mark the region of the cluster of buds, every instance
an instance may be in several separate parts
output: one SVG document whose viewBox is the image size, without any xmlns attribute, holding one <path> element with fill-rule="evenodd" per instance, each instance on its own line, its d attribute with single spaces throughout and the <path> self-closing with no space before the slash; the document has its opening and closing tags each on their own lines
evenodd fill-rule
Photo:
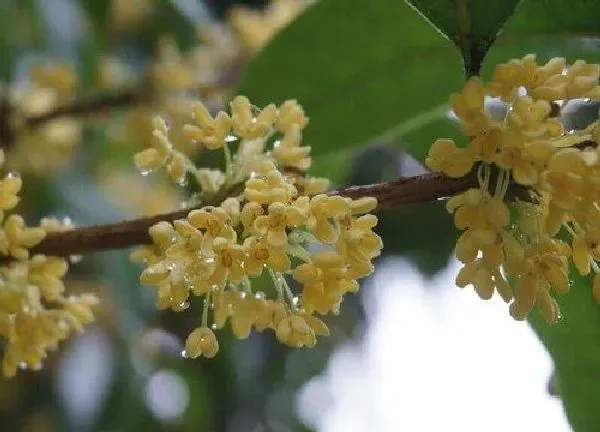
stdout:
<svg viewBox="0 0 600 432">
<path fill-rule="evenodd" d="M 222 109 L 224 96 L 229 90 L 232 78 L 239 72 L 241 64 L 262 47 L 277 33 L 315 1 L 313 0 L 273 0 L 264 8 L 257 9 L 239 5 L 230 8 L 225 24 L 205 23 L 197 29 L 198 43 L 188 50 L 182 50 L 171 36 L 159 39 L 149 73 L 149 82 L 156 97 L 153 101 L 153 106 L 141 106 L 128 110 L 122 125 L 114 129 L 112 134 L 118 145 L 134 143 L 146 145 L 154 128 L 150 120 L 156 111 L 169 116 L 171 127 L 170 141 L 176 149 L 188 155 L 194 152 L 188 141 L 178 135 L 179 125 L 189 120 L 190 104 L 195 102 L 186 96 L 199 93 L 207 103 Z M 136 73 L 123 62 L 114 58 L 102 63 L 98 76 L 101 88 L 126 85 L 135 80 Z M 118 9 L 129 10 L 131 1 L 114 2 Z M 152 12 L 152 8 L 139 8 L 147 12 Z M 127 21 L 131 14 L 121 14 Z"/>
<path fill-rule="evenodd" d="M 434 171 L 442 172 L 451 177 L 461 177 L 476 169 L 479 186 L 451 198 L 447 203 L 448 210 L 454 213 L 456 227 L 464 231 L 457 242 L 456 255 L 463 264 L 456 281 L 460 287 L 472 284 L 480 297 L 489 299 L 496 290 L 510 306 L 510 314 L 517 319 L 524 319 L 536 304 L 548 323 L 557 322 L 561 313 L 553 294 L 565 294 L 569 289 L 569 257 L 573 261 L 578 272 L 584 276 L 594 271 L 593 296 L 600 303 L 600 269 L 597 262 L 600 257 L 600 183 L 596 181 L 600 175 L 600 122 L 595 122 L 581 130 L 566 130 L 560 118 L 561 108 L 574 99 L 600 100 L 600 66 L 579 60 L 568 66 L 564 58 L 555 58 L 544 64 L 538 64 L 533 54 L 497 66 L 491 83 L 485 84 L 477 77 L 471 77 L 460 94 L 451 95 L 450 103 L 469 142 L 466 147 L 459 147 L 450 139 L 439 139 L 433 144 L 426 163 Z M 497 97 L 508 107 L 503 119 L 494 119 L 484 109 L 485 97 Z M 531 195 L 528 199 L 520 200 L 509 193 L 512 184 L 527 187 Z"/>
<path fill-rule="evenodd" d="M 5 377 L 13 377 L 19 368 L 39 370 L 48 351 L 56 349 L 58 342 L 65 340 L 73 331 L 82 332 L 83 326 L 93 320 L 91 308 L 97 301 L 93 295 L 87 294 L 76 296 L 66 295 L 63 279 L 68 269 L 68 263 L 64 258 L 41 255 L 30 255 L 30 249 L 39 243 L 49 232 L 62 231 L 71 227 L 56 219 L 43 219 L 38 227 L 27 227 L 21 216 L 13 214 L 5 218 L 5 212 L 14 208 L 19 202 L 18 194 L 22 185 L 21 177 L 10 174 L 0 181 L 0 221 L 3 225 L 0 229 L 0 257 L 11 262 L 0 267 L 0 339 L 3 345 L 2 372 Z"/>
<path fill-rule="evenodd" d="M 329 329 L 315 314 L 338 313 L 344 294 L 358 291 L 358 280 L 373 272 L 372 259 L 379 255 L 382 245 L 381 239 L 373 231 L 378 219 L 369 213 L 378 205 L 374 198 L 353 199 L 324 193 L 329 185 L 326 179 L 309 177 L 306 172 L 310 166 L 310 147 L 301 145 L 301 134 L 308 121 L 301 107 L 294 101 L 288 101 L 279 106 L 269 105 L 260 110 L 250 104 L 247 98 L 239 96 L 231 102 L 231 113 L 220 112 L 213 117 L 200 102 L 194 109 L 194 123 L 183 125 L 183 132 L 199 149 L 222 149 L 225 156 L 225 170 L 197 168 L 191 160 L 173 148 L 169 139 L 170 131 L 163 120 L 157 119 L 152 146 L 135 156 L 135 162 L 143 172 L 165 166 L 172 179 L 178 183 L 188 177 L 194 178 L 199 190 L 195 198 L 196 209 L 190 211 L 185 219 L 157 223 L 149 231 L 153 244 L 142 247 L 133 253 L 133 259 L 147 264 L 140 277 L 142 284 L 156 286 L 158 308 L 179 311 L 188 308 L 192 297 L 203 297 L 203 311 L 200 324 L 186 339 L 186 355 L 190 357 L 212 357 L 218 352 L 218 342 L 212 330 L 221 328 L 229 321 L 234 334 L 240 339 L 247 338 L 253 328 L 260 332 L 270 328 L 281 342 L 293 347 L 314 346 L 317 335 L 328 335 Z M 229 148 L 234 145 L 238 148 L 234 154 Z"/>
<path fill-rule="evenodd" d="M 66 64 L 57 62 L 52 64 L 42 65 L 35 65 L 29 69 L 29 79 L 26 85 L 10 89 L 7 94 L 12 110 L 10 121 L 16 136 L 11 138 L 14 142 L 10 143 L 11 149 L 9 163 L 11 169 L 45 174 L 65 165 L 70 159 L 81 138 L 82 130 L 81 122 L 73 118 L 64 117 L 53 119 L 32 129 L 26 122 L 27 117 L 43 115 L 66 103 L 70 103 L 73 99 L 77 83 L 77 78 L 71 67 Z M 41 141 L 44 145 L 40 146 Z"/>
</svg>

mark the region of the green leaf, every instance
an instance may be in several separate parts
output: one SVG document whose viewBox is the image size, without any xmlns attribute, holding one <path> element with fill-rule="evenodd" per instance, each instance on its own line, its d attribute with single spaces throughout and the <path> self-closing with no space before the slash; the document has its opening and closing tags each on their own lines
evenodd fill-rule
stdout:
<svg viewBox="0 0 600 432">
<path fill-rule="evenodd" d="M 399 130 L 403 133 L 416 127 L 413 122 L 446 102 L 449 93 L 460 88 L 463 78 L 460 56 L 453 44 L 426 22 L 415 9 L 405 2 L 398 0 L 325 0 L 310 8 L 272 41 L 249 65 L 237 92 L 247 95 L 256 104 L 280 103 L 286 99 L 293 98 L 303 105 L 311 121 L 305 132 L 305 142 L 313 147 L 313 154 L 327 153 L 362 144 L 377 136 Z M 423 145 L 429 146 L 431 141 L 425 140 Z"/>
<path fill-rule="evenodd" d="M 574 0 L 567 3 L 560 0 L 524 0 L 519 6 L 513 16 L 509 19 L 497 40 L 490 50 L 484 64 L 484 76 L 490 76 L 496 64 L 505 62 L 512 58 L 519 58 L 529 53 L 535 53 L 539 61 L 545 61 L 555 56 L 565 57 L 571 62 L 577 59 L 583 59 L 589 62 L 600 62 L 600 46 L 597 39 L 600 34 L 600 2 L 589 0 Z"/>
<path fill-rule="evenodd" d="M 460 49 L 464 59 L 465 69 L 468 76 L 478 75 L 485 55 L 505 22 L 515 10 L 519 0 L 494 0 L 480 1 L 458 0 L 409 0 L 413 5 Z"/>
<path fill-rule="evenodd" d="M 562 320 L 554 325 L 548 325 L 537 311 L 531 315 L 529 321 L 552 357 L 554 363 L 559 395 L 562 399 L 567 416 L 575 432 L 596 432 L 600 423 L 600 389 L 598 385 L 600 381 L 600 307 L 592 298 L 591 277 L 584 278 L 577 275 L 575 268 L 571 266 L 571 275 L 575 275 L 569 294 L 557 298 L 562 312 Z"/>
</svg>

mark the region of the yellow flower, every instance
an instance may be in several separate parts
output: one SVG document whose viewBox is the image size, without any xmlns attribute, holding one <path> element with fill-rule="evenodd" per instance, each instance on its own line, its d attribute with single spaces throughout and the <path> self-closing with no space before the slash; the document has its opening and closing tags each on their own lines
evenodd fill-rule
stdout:
<svg viewBox="0 0 600 432">
<path fill-rule="evenodd" d="M 379 255 L 383 245 L 381 238 L 371 230 L 377 225 L 377 217 L 368 213 L 358 218 L 350 217 L 342 218 L 340 221 L 341 230 L 337 245 L 337 251 L 351 267 L 350 271 L 354 278 L 361 278 L 366 276 L 372 272 L 372 265 L 364 266 L 364 263 L 369 262 L 375 257 Z M 366 274 L 355 273 L 359 270 L 366 271 Z"/>
<path fill-rule="evenodd" d="M 600 99 L 600 89 L 598 86 L 598 81 L 600 74 L 600 66 L 596 64 L 589 64 L 582 60 L 577 60 L 567 71 L 566 75 L 567 83 L 565 99 L 588 98 L 596 100 Z"/>
<path fill-rule="evenodd" d="M 231 104 L 231 117 L 222 112 L 213 119 L 201 103 L 195 107 L 195 125 L 180 125 L 182 115 L 178 114 L 168 139 L 166 123 L 158 122 L 155 132 L 157 145 L 144 154 L 136 157 L 142 166 L 166 165 L 168 174 L 177 182 L 182 182 L 188 173 L 196 178 L 199 192 L 190 202 L 207 201 L 229 195 L 218 207 L 208 206 L 190 211 L 185 220 L 158 223 L 149 230 L 153 245 L 142 246 L 131 258 L 147 264 L 140 276 L 140 282 L 153 286 L 156 291 L 156 304 L 159 309 L 185 310 L 194 296 L 204 297 L 203 325 L 191 333 L 186 342 L 186 351 L 190 357 L 214 356 L 218 348 L 215 336 L 208 328 L 222 328 L 229 320 L 233 333 L 240 339 L 247 338 L 254 327 L 259 332 L 270 328 L 282 342 L 295 347 L 315 345 L 317 335 L 326 335 L 330 332 L 322 321 L 310 314 L 315 311 L 338 313 L 343 294 L 358 290 L 357 279 L 373 272 L 372 259 L 381 253 L 381 239 L 372 231 L 378 219 L 368 213 L 377 208 L 377 199 L 367 197 L 355 200 L 322 194 L 328 187 L 328 179 L 308 177 L 304 172 L 310 167 L 310 147 L 301 147 L 301 131 L 308 122 L 301 107 L 294 101 L 287 101 L 279 109 L 270 104 L 260 112 L 244 97 L 236 97 Z M 218 148 L 231 139 L 238 141 L 237 153 L 232 155 L 225 149 L 226 171 L 194 167 L 181 148 L 179 143 L 190 139 L 201 142 L 206 148 Z M 253 285 L 266 266 L 272 278 L 274 288 L 256 292 Z M 311 255 L 305 246 L 315 238 L 338 249 Z M 287 278 L 292 276 L 303 285 L 300 294 Z M 5 249 L 11 248 L 10 240 L 5 236 Z M 237 189 L 243 184 L 244 192 L 236 197 Z M 0 250 L 4 242 L 0 234 Z M 276 295 L 271 299 L 265 292 Z M 0 319 L 0 333 L 4 331 Z"/>
<path fill-rule="evenodd" d="M 256 217 L 254 224 L 254 228 L 257 233 L 266 236 L 266 241 L 271 247 L 278 248 L 283 248 L 288 243 L 286 228 L 304 223 L 304 216 L 295 206 L 287 206 L 281 202 L 276 202 L 269 205 L 268 214 Z"/>
<path fill-rule="evenodd" d="M 512 109 L 507 113 L 505 121 L 508 129 L 514 131 L 518 131 L 522 137 L 530 140 L 560 136 L 563 132 L 562 124 L 558 120 L 549 118 L 548 117 L 551 111 L 550 103 L 545 100 L 534 100 L 528 96 L 521 96 L 516 98 L 512 105 Z"/>
<path fill-rule="evenodd" d="M 288 270 L 291 265 L 289 258 L 283 249 L 275 248 L 265 241 L 253 236 L 246 238 L 243 245 L 247 255 L 244 261 L 244 268 L 247 274 L 254 277 L 259 276 L 262 272 L 264 267 L 267 266 L 277 272 L 282 273 Z"/>
<path fill-rule="evenodd" d="M 46 232 L 42 228 L 36 227 L 26 227 L 23 219 L 21 216 L 13 214 L 4 223 L 3 239 L 0 243 L 0 251 L 6 255 L 10 255 L 18 259 L 26 259 L 29 255 L 28 249 L 36 245 L 46 236 Z"/>
<path fill-rule="evenodd" d="M 219 344 L 212 330 L 207 327 L 198 327 L 190 333 L 185 342 L 185 356 L 194 359 L 200 357 L 213 358 L 217 353 L 219 349 Z"/>
<path fill-rule="evenodd" d="M 68 270 L 68 265 L 65 259 L 57 257 L 48 257 L 44 255 L 34 255 L 31 259 L 29 266 L 28 281 L 33 284 L 38 286 L 41 294 L 44 299 L 48 301 L 56 301 L 61 297 L 65 290 L 63 279 Z"/>
<path fill-rule="evenodd" d="M 212 290 L 213 322 L 216 328 L 223 328 L 226 323 L 228 318 L 233 314 L 233 307 L 239 300 L 239 293 L 232 291 L 225 291 L 218 288 Z"/>
<path fill-rule="evenodd" d="M 552 203 L 564 209 L 569 210 L 576 206 L 586 191 L 586 167 L 579 150 L 574 148 L 567 148 L 559 151 L 550 158 L 547 169 L 541 175 L 542 186 L 551 192 L 552 199 Z"/>
<path fill-rule="evenodd" d="M 293 347 L 298 347 L 306 346 L 311 347 L 315 345 L 316 339 L 314 332 L 306 322 L 306 320 L 299 314 L 292 313 L 294 314 L 287 315 L 278 323 L 276 330 L 276 336 L 279 341 Z"/>
<path fill-rule="evenodd" d="M 284 133 L 293 126 L 297 126 L 301 131 L 307 125 L 309 120 L 306 116 L 301 106 L 294 100 L 288 100 L 280 106 L 277 118 L 275 122 L 275 128 L 280 132 Z"/>
<path fill-rule="evenodd" d="M 238 284 L 245 278 L 245 272 L 243 266 L 243 259 L 244 251 L 241 245 L 233 243 L 232 240 L 220 237 L 214 238 L 213 246 L 215 257 L 215 268 L 208 282 L 222 289 L 228 281 Z"/>
<path fill-rule="evenodd" d="M 244 228 L 243 235 L 249 235 L 255 233 L 254 225 L 256 218 L 264 214 L 263 206 L 255 202 L 247 202 L 242 209 L 240 218 Z"/>
<path fill-rule="evenodd" d="M 188 89 L 192 83 L 193 71 L 188 67 L 175 42 L 172 37 L 164 37 L 159 40 L 159 52 L 158 58 L 151 67 L 150 76 L 154 85 L 167 91 L 180 91 Z"/>
<path fill-rule="evenodd" d="M 265 162 L 259 165 L 259 177 L 251 178 L 246 181 L 244 194 L 247 200 L 261 204 L 268 204 L 276 202 L 284 203 L 288 202 L 297 195 L 297 189 L 277 169 L 272 162 Z"/>
<path fill-rule="evenodd" d="M 484 111 L 484 91 L 482 83 L 479 77 L 473 76 L 469 78 L 460 94 L 454 94 L 450 96 L 450 103 L 454 112 L 461 122 L 463 133 L 469 137 L 477 135 L 485 126 L 489 122 Z"/>
<path fill-rule="evenodd" d="M 203 145 L 208 149 L 213 150 L 223 147 L 225 143 L 225 138 L 230 134 L 232 126 L 232 121 L 227 113 L 221 111 L 213 118 L 202 103 L 198 102 L 194 108 L 193 116 L 195 121 L 194 125 L 186 123 L 183 127 L 183 132 L 187 139 L 197 142 Z"/>
<path fill-rule="evenodd" d="M 481 257 L 472 262 L 466 263 L 459 272 L 456 278 L 456 282 L 457 286 L 462 287 L 472 284 L 479 297 L 483 299 L 490 299 L 496 290 L 506 303 L 514 297 L 508 284 L 500 272 L 498 268 L 490 268 Z"/>
<path fill-rule="evenodd" d="M 447 210 L 455 213 L 455 224 L 459 229 L 474 228 L 490 229 L 496 231 L 501 229 L 508 225 L 510 218 L 510 213 L 506 204 L 500 198 L 488 196 L 490 195 L 481 189 L 472 188 L 461 194 L 457 195 L 449 200 L 446 205 Z"/>
<path fill-rule="evenodd" d="M 299 265 L 293 272 L 293 276 L 295 280 L 303 284 L 301 300 L 302 307 L 309 313 L 317 312 L 324 314 L 335 311 L 342 299 L 343 295 L 349 292 L 356 292 L 358 289 L 358 285 L 355 279 L 351 278 L 344 266 L 344 259 L 338 254 L 331 251 L 326 251 L 313 256 L 311 262 Z"/>
<path fill-rule="evenodd" d="M 4 346 L 2 369 L 4 376 L 9 377 L 16 375 L 17 368 L 39 370 L 48 351 L 56 349 L 58 342 L 68 337 L 73 330 L 82 332 L 83 326 L 93 320 L 92 308 L 97 302 L 97 298 L 89 294 L 64 298 L 62 281 L 58 282 L 57 278 L 63 276 L 66 271 L 66 263 L 61 258 L 38 255 L 32 259 L 14 262 L 0 269 L 0 336 L 3 340 Z"/>
<path fill-rule="evenodd" d="M 79 333 L 82 333 L 84 329 L 83 326 L 90 323 L 94 320 L 94 316 L 92 312 L 92 307 L 98 304 L 99 300 L 95 295 L 87 294 L 77 296 L 71 296 L 62 304 L 65 312 L 66 320 L 73 329 Z"/>
<path fill-rule="evenodd" d="M 454 141 L 447 139 L 438 139 L 432 145 L 425 163 L 433 172 L 442 172 L 451 177 L 462 177 L 469 173 L 472 168 L 475 161 L 475 155 L 471 148 L 463 149 L 456 147 Z"/>
<path fill-rule="evenodd" d="M 245 339 L 249 337 L 252 327 L 256 322 L 260 306 L 260 304 L 257 299 L 247 293 L 240 293 L 238 299 L 234 302 L 231 320 L 231 325 L 234 335 L 239 339 Z"/>
<path fill-rule="evenodd" d="M 297 125 L 291 125 L 287 130 L 282 140 L 275 142 L 273 150 L 273 155 L 276 161 L 285 167 L 292 167 L 302 171 L 306 171 L 310 167 L 311 163 L 310 152 L 312 147 L 306 146 L 301 146 L 301 136 L 300 127 Z"/>
<path fill-rule="evenodd" d="M 244 96 L 237 96 L 231 103 L 232 121 L 234 134 L 242 138 L 250 140 L 264 136 L 270 131 L 277 115 L 277 109 L 275 105 L 271 104 L 262 109 L 256 117 L 252 114 L 253 109 L 248 99 Z"/>
<path fill-rule="evenodd" d="M 236 234 L 231 225 L 231 217 L 227 211 L 220 207 L 204 207 L 200 209 L 193 210 L 188 214 L 187 219 L 192 226 L 205 230 L 201 248 L 202 252 L 206 254 L 211 254 L 213 249 L 213 242 L 216 237 L 221 237 L 225 239 L 231 240 L 235 239 Z"/>
<path fill-rule="evenodd" d="M 8 210 L 14 208 L 18 203 L 20 199 L 17 195 L 21 189 L 22 185 L 22 181 L 20 176 L 12 175 L 7 175 L 0 183 L 0 209 L 4 210 Z"/>
<path fill-rule="evenodd" d="M 511 60 L 509 63 L 496 66 L 492 82 L 488 88 L 491 95 L 501 97 L 504 101 L 509 102 L 515 98 L 519 87 L 525 87 L 527 94 L 535 99 L 556 100 L 564 99 L 566 88 L 566 78 L 563 74 L 566 62 L 564 58 L 553 58 L 549 62 L 542 66 L 537 65 L 534 54 L 529 54 L 521 59 Z"/>
<path fill-rule="evenodd" d="M 310 199 L 310 215 L 308 224 L 312 232 L 316 238 L 324 243 L 329 244 L 335 243 L 338 237 L 338 228 L 329 221 L 332 219 L 338 219 L 350 212 L 351 208 L 350 200 L 339 196 L 328 196 L 323 194 L 319 194 Z"/>
<path fill-rule="evenodd" d="M 583 277 L 590 273 L 590 267 L 592 262 L 595 257 L 598 257 L 599 238 L 588 239 L 586 235 L 580 235 L 578 236 L 574 236 L 572 240 L 572 258 L 577 270 Z"/>
<path fill-rule="evenodd" d="M 227 198 L 221 203 L 220 207 L 226 211 L 229 216 L 232 226 L 237 226 L 240 220 L 240 203 L 239 199 L 235 198 Z"/>
<path fill-rule="evenodd" d="M 168 137 L 168 128 L 164 120 L 158 116 L 153 119 L 153 125 L 154 129 L 152 133 L 151 143 L 151 147 L 144 150 L 138 153 L 134 156 L 134 162 L 137 168 L 143 173 L 148 173 L 160 168 L 166 164 L 172 152 L 172 145 Z"/>
</svg>

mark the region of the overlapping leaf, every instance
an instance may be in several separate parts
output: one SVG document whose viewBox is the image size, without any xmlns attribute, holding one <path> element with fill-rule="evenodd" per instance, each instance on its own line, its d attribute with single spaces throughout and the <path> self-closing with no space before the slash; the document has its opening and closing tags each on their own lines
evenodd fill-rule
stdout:
<svg viewBox="0 0 600 432">
<path fill-rule="evenodd" d="M 397 0 L 326 0 L 318 3 L 307 11 L 277 37 L 250 63 L 238 91 L 249 96 L 251 100 L 259 105 L 295 98 L 303 105 L 312 120 L 306 131 L 305 138 L 316 154 L 336 151 L 342 148 L 358 145 L 390 130 L 409 130 L 422 124 L 412 125 L 412 120 L 445 103 L 448 93 L 459 87 L 463 78 L 459 54 L 453 44 L 427 23 L 419 13 L 407 3 Z"/>
<path fill-rule="evenodd" d="M 479 1 L 457 0 L 410 0 L 411 4 L 421 11 L 426 18 L 452 40 L 460 50 L 463 56 L 466 70 L 468 75 L 478 75 L 484 57 L 492 44 L 505 21 L 512 15 L 519 0 L 497 0 Z"/>
</svg>

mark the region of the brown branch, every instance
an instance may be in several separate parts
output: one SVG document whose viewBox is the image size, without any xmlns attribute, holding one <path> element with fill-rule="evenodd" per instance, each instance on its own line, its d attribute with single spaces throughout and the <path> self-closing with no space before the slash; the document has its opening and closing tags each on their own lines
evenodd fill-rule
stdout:
<svg viewBox="0 0 600 432">
<path fill-rule="evenodd" d="M 113 93 L 100 93 L 82 97 L 68 104 L 62 105 L 42 114 L 29 116 L 24 119 L 24 125 L 30 129 L 37 128 L 50 121 L 61 117 L 88 116 L 104 112 L 110 110 L 130 107 L 152 101 L 156 96 L 156 90 L 151 84 L 143 84 L 127 89 L 122 89 Z M 242 73 L 246 60 L 242 55 L 223 71 L 222 76 L 211 88 L 193 88 L 189 90 L 204 97 L 210 94 L 232 88 Z M 0 96 L 0 148 L 10 148 L 13 143 L 15 132 L 12 128 L 11 119 L 14 109 L 9 104 L 8 98 Z"/>
<path fill-rule="evenodd" d="M 71 116 L 79 116 L 100 113 L 110 109 L 115 109 L 133 106 L 143 102 L 149 99 L 149 92 L 135 88 L 131 89 L 126 89 L 113 94 L 99 94 L 77 100 L 70 104 L 59 106 L 52 110 L 39 115 L 27 117 L 25 121 L 26 126 L 30 128 L 36 128 L 49 121 L 54 120 L 60 117 Z"/>
<path fill-rule="evenodd" d="M 57 256 L 65 256 L 83 254 L 96 251 L 116 249 L 122 249 L 152 242 L 147 232 L 151 226 L 161 221 L 172 221 L 178 219 L 185 218 L 190 209 L 185 209 L 170 213 L 110 224 L 78 228 L 71 231 L 50 234 L 39 244 L 30 250 L 32 254 L 43 254 Z M 377 198 L 379 203 L 378 210 L 395 206 L 432 201 L 458 193 L 467 189 L 476 183 L 471 177 L 455 179 L 438 174 L 426 174 L 420 176 L 400 178 L 390 182 L 361 186 L 353 186 L 332 191 L 331 195 L 345 196 L 356 199 L 361 197 L 372 196 Z"/>
</svg>

